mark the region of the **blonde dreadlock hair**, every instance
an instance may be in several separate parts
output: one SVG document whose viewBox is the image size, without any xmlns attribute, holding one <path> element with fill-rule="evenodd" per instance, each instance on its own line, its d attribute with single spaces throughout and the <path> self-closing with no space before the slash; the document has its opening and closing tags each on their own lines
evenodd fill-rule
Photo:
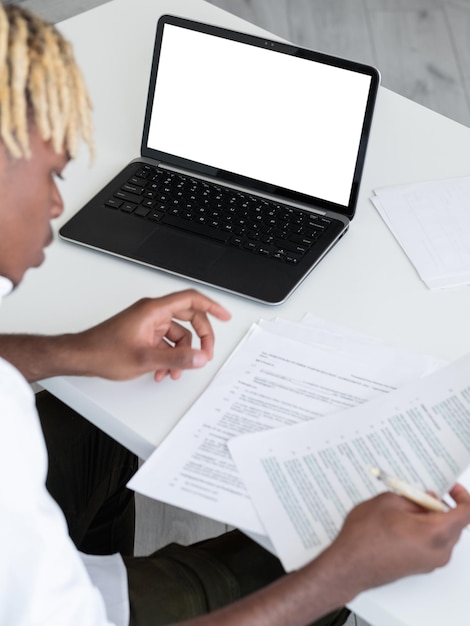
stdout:
<svg viewBox="0 0 470 626">
<path fill-rule="evenodd" d="M 43 141 L 51 141 L 55 151 L 59 153 L 65 150 L 71 158 L 76 156 L 81 138 L 86 142 L 93 156 L 93 147 L 91 117 L 91 104 L 82 75 L 76 63 L 71 46 L 55 27 L 17 5 L 4 5 L 0 3 L 0 137 L 13 158 L 30 157 L 28 122 L 36 124 Z"/>
</svg>

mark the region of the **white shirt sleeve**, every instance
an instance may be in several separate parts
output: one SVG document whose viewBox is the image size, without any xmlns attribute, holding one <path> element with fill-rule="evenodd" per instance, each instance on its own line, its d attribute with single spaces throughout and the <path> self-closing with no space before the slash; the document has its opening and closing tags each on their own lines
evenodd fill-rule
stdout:
<svg viewBox="0 0 470 626">
<path fill-rule="evenodd" d="M 117 626 L 128 626 L 130 619 L 130 612 L 128 590 L 127 572 L 122 557 L 118 554 L 106 556 L 98 556 L 79 553 L 86 568 L 92 582 L 99 590 L 104 600 L 108 619 Z"/>
<path fill-rule="evenodd" d="M 91 569 L 102 572 L 94 581 L 103 580 L 103 573 L 115 572 L 106 582 L 108 598 L 112 599 L 108 618 L 102 595 L 93 584 L 79 554 L 68 535 L 66 523 L 61 510 L 48 493 L 45 486 L 47 471 L 47 453 L 31 389 L 18 371 L 0 358 L 0 605 L 0 626 L 85 626 L 107 626 L 122 608 L 119 625 L 128 623 L 129 613 L 125 573 L 124 567 L 119 558 L 104 560 L 101 569 L 97 560 Z"/>
</svg>

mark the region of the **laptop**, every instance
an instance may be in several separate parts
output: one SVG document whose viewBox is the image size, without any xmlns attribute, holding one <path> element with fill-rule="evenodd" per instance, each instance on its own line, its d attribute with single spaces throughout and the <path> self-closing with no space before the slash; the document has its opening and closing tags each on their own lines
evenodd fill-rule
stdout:
<svg viewBox="0 0 470 626">
<path fill-rule="evenodd" d="M 59 230 L 63 239 L 265 303 L 283 303 L 343 236 L 354 217 L 380 75 L 373 67 L 286 44 L 166 14 L 158 20 L 141 146 L 141 155 L 130 163 Z"/>
</svg>

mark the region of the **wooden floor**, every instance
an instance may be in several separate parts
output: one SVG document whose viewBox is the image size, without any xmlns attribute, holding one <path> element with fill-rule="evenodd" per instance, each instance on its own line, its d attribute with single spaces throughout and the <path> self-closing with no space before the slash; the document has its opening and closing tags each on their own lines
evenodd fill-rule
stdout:
<svg viewBox="0 0 470 626">
<path fill-rule="evenodd" d="M 212 4 L 225 9 L 297 44 L 375 65 L 381 72 L 383 85 L 415 101 L 466 125 L 470 125 L 470 0 L 209 0 Z M 169 541 L 190 542 L 225 531 L 225 526 L 139 497 L 137 548 L 139 554 L 144 554 Z M 25 6 L 54 22 L 62 20 L 103 3 L 103 0 L 18 0 Z M 348 626 L 365 622 L 351 618 Z"/>
<path fill-rule="evenodd" d="M 376 65 L 380 69 L 383 84 L 388 88 L 466 125 L 470 125 L 470 0 L 208 0 L 213 4 L 225 9 L 297 44 Z M 25 6 L 56 22 L 103 3 L 103 0 L 18 0 Z"/>
</svg>

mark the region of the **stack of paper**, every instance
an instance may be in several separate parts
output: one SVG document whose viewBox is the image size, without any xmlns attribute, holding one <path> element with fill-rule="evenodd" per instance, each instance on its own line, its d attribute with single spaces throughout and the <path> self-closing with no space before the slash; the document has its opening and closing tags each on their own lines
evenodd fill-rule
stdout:
<svg viewBox="0 0 470 626">
<path fill-rule="evenodd" d="M 374 415 L 376 426 L 367 425 L 369 434 L 364 435 L 362 422 L 355 442 L 355 422 L 350 420 L 348 411 L 376 397 L 389 397 L 389 392 L 418 379 L 443 365 L 434 358 L 409 353 L 375 340 L 308 316 L 299 324 L 284 320 L 265 321 L 253 326 L 202 395 L 130 482 L 130 487 L 148 496 L 235 526 L 256 535 L 267 535 L 274 543 L 274 549 L 287 569 L 299 566 L 299 556 L 305 562 L 330 542 L 352 504 L 381 491 L 380 483 L 368 477 L 367 488 L 355 487 L 352 502 L 329 478 L 312 491 L 299 465 L 299 477 L 306 508 L 303 512 L 289 490 L 283 470 L 272 459 L 280 446 L 287 455 L 292 457 L 294 476 L 297 468 L 297 444 L 292 438 L 298 425 L 318 424 L 319 430 L 301 434 L 301 444 L 309 446 L 326 445 L 322 433 L 334 413 L 338 415 L 327 435 L 335 447 L 339 436 L 345 447 L 338 457 L 333 449 L 322 461 L 340 470 L 340 457 L 345 455 L 361 465 L 364 475 L 369 465 L 378 465 L 389 471 L 396 469 L 394 448 L 397 438 L 394 428 L 406 428 L 398 424 L 389 426 L 388 442 L 379 435 L 383 417 L 379 411 Z M 263 444 L 263 437 L 274 431 L 283 432 L 271 452 Z M 271 514 L 275 501 L 280 508 L 291 505 L 297 513 Z M 322 529 L 313 533 L 306 522 L 309 518 Z M 292 547 L 302 532 L 300 552 Z M 387 462 L 374 456 L 381 448 Z M 289 527 L 271 525 L 278 520 Z M 267 476 L 260 475 L 260 467 L 266 468 Z M 331 503 L 336 511 L 325 513 Z M 269 542 L 259 539 L 263 545 L 269 546 Z M 425 432 L 427 438 L 435 437 Z"/>
<path fill-rule="evenodd" d="M 371 200 L 415 267 L 420 277 L 429 288 L 444 288 L 470 283 L 470 178 L 462 178 L 413 184 L 395 187 L 386 187 L 374 190 L 375 195 Z"/>
<path fill-rule="evenodd" d="M 470 355 L 463 359 L 397 391 L 323 420 L 236 438 L 229 442 L 229 449 L 246 484 L 259 516 L 279 558 L 287 571 L 297 569 L 315 557 L 335 539 L 347 514 L 357 504 L 381 491 L 369 468 L 377 466 L 424 491 L 429 489 L 443 497 L 470 463 Z"/>
</svg>

